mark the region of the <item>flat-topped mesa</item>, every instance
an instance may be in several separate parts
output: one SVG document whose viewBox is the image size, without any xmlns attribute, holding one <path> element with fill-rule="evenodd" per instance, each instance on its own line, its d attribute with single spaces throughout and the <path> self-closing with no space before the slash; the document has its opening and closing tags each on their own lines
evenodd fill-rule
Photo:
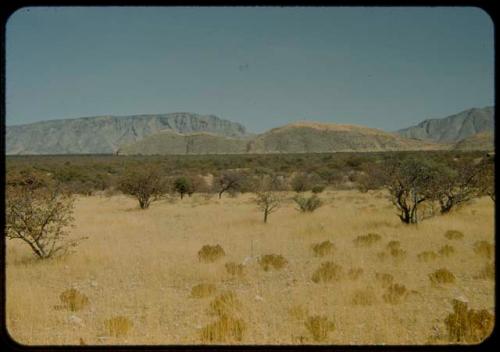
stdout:
<svg viewBox="0 0 500 352">
<path fill-rule="evenodd" d="M 371 128 L 365 126 L 348 124 L 342 124 L 326 122 L 320 122 L 308 120 L 301 120 L 282 126 L 275 129 L 291 128 L 310 128 L 318 130 L 346 132 L 354 132 L 352 131 L 375 134 L 388 133 L 384 131 L 379 129 Z M 275 130 L 274 128 L 270 131 Z"/>
</svg>

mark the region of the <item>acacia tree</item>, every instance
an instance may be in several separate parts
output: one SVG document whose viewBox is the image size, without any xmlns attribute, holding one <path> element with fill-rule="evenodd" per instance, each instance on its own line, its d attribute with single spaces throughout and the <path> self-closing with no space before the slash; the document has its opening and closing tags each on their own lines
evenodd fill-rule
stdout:
<svg viewBox="0 0 500 352">
<path fill-rule="evenodd" d="M 238 192 L 241 188 L 243 184 L 244 180 L 244 175 L 235 171 L 224 171 L 215 181 L 215 188 L 218 193 L 219 199 L 221 199 L 223 192 Z"/>
<path fill-rule="evenodd" d="M 125 194 L 135 197 L 139 201 L 140 209 L 147 209 L 152 201 L 157 200 L 168 192 L 168 188 L 164 178 L 159 168 L 157 167 L 152 166 L 148 167 L 136 168 L 128 170 L 122 178 L 118 182 L 118 189 Z"/>
<path fill-rule="evenodd" d="M 280 192 L 273 191 L 273 185 L 279 182 L 274 175 L 263 175 L 258 182 L 255 201 L 258 207 L 263 213 L 264 217 L 263 219 L 264 223 L 267 223 L 268 216 L 279 208 L 283 200 L 283 197 Z"/>
<path fill-rule="evenodd" d="M 7 185 L 6 192 L 6 221 L 5 234 L 7 238 L 21 240 L 28 244 L 38 258 L 43 259 L 67 252 L 72 247 L 76 246 L 83 238 L 68 240 L 67 228 L 73 223 L 73 199 L 70 194 L 61 192 L 58 186 L 51 185 L 39 187 L 40 183 L 30 179 L 25 183 L 17 186 Z"/>
<path fill-rule="evenodd" d="M 184 195 L 187 194 L 190 196 L 194 192 L 194 188 L 192 183 L 190 179 L 185 177 L 180 177 L 174 180 L 174 188 L 176 192 L 180 194 L 180 198 L 183 199 Z"/>
</svg>

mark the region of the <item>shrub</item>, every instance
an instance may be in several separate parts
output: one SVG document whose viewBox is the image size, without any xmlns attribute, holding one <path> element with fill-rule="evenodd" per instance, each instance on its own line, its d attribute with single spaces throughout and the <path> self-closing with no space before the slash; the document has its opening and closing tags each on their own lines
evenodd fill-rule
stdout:
<svg viewBox="0 0 500 352">
<path fill-rule="evenodd" d="M 454 283 L 455 281 L 455 277 L 453 273 L 452 273 L 448 270 L 444 268 L 441 268 L 432 273 L 428 275 L 430 280 L 433 284 L 445 284 Z"/>
<path fill-rule="evenodd" d="M 184 195 L 186 194 L 190 195 L 195 192 L 194 191 L 194 187 L 190 179 L 186 177 L 179 177 L 174 180 L 174 185 L 173 185 L 176 192 L 179 193 L 181 199 L 183 199 Z"/>
<path fill-rule="evenodd" d="M 206 325 L 201 331 L 201 340 L 204 342 L 223 342 L 240 341 L 243 339 L 244 333 L 246 329 L 246 325 L 242 319 L 237 319 L 226 315 L 222 315 L 216 322 Z"/>
<path fill-rule="evenodd" d="M 126 317 L 122 316 L 118 316 L 111 318 L 104 321 L 104 325 L 106 333 L 111 336 L 118 337 L 126 336 L 131 329 L 132 329 L 133 325 L 132 321 Z"/>
<path fill-rule="evenodd" d="M 383 296 L 383 298 L 386 303 L 393 304 L 398 304 L 402 302 L 408 296 L 408 292 L 405 286 L 404 285 L 396 284 L 390 284 L 386 289 L 386 291 Z"/>
<path fill-rule="evenodd" d="M 335 247 L 332 242 L 328 241 L 323 241 L 323 242 L 312 245 L 312 249 L 315 255 L 315 256 L 322 257 L 329 254 L 333 251 Z"/>
<path fill-rule="evenodd" d="M 193 286 L 191 292 L 191 297 L 196 298 L 204 298 L 212 295 L 216 290 L 216 286 L 213 284 L 207 283 L 204 283 Z"/>
<path fill-rule="evenodd" d="M 214 262 L 225 256 L 225 253 L 222 247 L 219 245 L 212 246 L 208 245 L 204 245 L 198 252 L 198 258 L 200 262 L 206 262 L 204 263 Z"/>
<path fill-rule="evenodd" d="M 78 311 L 84 308 L 89 304 L 89 300 L 87 296 L 81 293 L 77 289 L 71 288 L 61 293 L 59 297 L 61 302 L 63 303 L 63 307 L 71 311 Z"/>
<path fill-rule="evenodd" d="M 140 209 L 147 209 L 152 201 L 157 200 L 162 196 L 168 192 L 168 188 L 164 178 L 161 176 L 161 170 L 157 167 L 138 167 L 136 168 L 127 170 L 125 174 L 118 181 L 118 189 L 123 193 L 134 197 L 139 201 Z"/>
<path fill-rule="evenodd" d="M 225 264 L 226 272 L 227 270 L 228 274 L 235 276 L 243 276 L 244 274 L 244 265 L 242 264 L 237 264 L 233 262 L 229 262 Z"/>
<path fill-rule="evenodd" d="M 312 212 L 319 208 L 322 204 L 321 200 L 315 195 L 311 195 L 313 196 L 307 198 L 302 196 L 297 196 L 293 198 L 293 199 L 298 206 L 298 210 L 304 213 L 305 212 Z"/>
<path fill-rule="evenodd" d="M 315 315 L 308 318 L 305 322 L 305 326 L 311 335 L 314 341 L 319 342 L 325 341 L 328 337 L 329 333 L 335 329 L 335 324 L 329 320 L 326 316 Z"/>
<path fill-rule="evenodd" d="M 468 303 L 455 299 L 453 301 L 453 308 L 454 312 L 449 314 L 444 320 L 448 333 L 448 337 L 451 342 L 460 343 L 478 343 L 482 341 L 492 332 L 494 324 L 494 317 L 486 310 L 476 310 L 468 309 Z"/>
<path fill-rule="evenodd" d="M 310 183 L 308 175 L 304 173 L 300 173 L 300 174 L 295 175 L 292 179 L 290 184 L 293 191 L 300 193 L 301 192 L 305 192 L 311 188 Z"/>
<path fill-rule="evenodd" d="M 358 236 L 355 240 L 354 238 L 354 243 L 357 247 L 366 246 L 364 247 L 369 246 L 381 240 L 381 236 L 375 233 L 369 233 L 369 234 L 362 236 Z"/>
<path fill-rule="evenodd" d="M 312 277 L 312 281 L 316 283 L 324 282 L 328 282 L 339 281 L 342 276 L 342 267 L 330 261 L 322 263 L 318 269 L 313 273 Z"/>
<path fill-rule="evenodd" d="M 279 270 L 283 268 L 288 262 L 282 255 L 271 254 L 265 255 L 264 255 L 257 260 L 264 271 L 268 271 L 271 267 L 277 270 Z"/>
<path fill-rule="evenodd" d="M 456 230 L 447 230 L 444 235 L 447 239 L 454 240 L 462 239 L 464 236 L 465 235 L 461 232 Z"/>
</svg>

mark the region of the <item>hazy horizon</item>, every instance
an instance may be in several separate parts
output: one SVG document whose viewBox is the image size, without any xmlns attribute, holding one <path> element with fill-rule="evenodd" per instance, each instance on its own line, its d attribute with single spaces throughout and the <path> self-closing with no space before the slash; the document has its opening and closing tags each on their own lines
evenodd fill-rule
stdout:
<svg viewBox="0 0 500 352">
<path fill-rule="evenodd" d="M 360 125 L 391 131 L 417 124 L 425 119 L 445 117 L 472 108 L 494 106 L 494 70 L 493 25 L 487 14 L 478 8 L 456 7 L 452 8 L 302 7 L 291 8 L 261 7 L 166 8 L 96 7 L 39 7 L 20 9 L 6 23 L 6 126 L 43 121 L 94 116 L 125 116 L 189 112 L 218 117 L 240 123 L 250 132 L 255 133 L 300 120 Z"/>
</svg>

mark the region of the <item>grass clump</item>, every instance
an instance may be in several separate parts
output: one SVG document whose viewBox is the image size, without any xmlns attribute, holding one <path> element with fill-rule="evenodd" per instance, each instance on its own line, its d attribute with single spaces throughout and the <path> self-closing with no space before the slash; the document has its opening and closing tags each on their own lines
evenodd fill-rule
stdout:
<svg viewBox="0 0 500 352">
<path fill-rule="evenodd" d="M 441 268 L 432 273 L 428 275 L 430 280 L 433 284 L 447 284 L 454 283 L 455 281 L 455 277 L 453 273 L 452 273 L 448 270 L 444 268 Z"/>
<path fill-rule="evenodd" d="M 131 329 L 132 329 L 133 325 L 132 321 L 126 317 L 122 316 L 118 316 L 111 318 L 104 321 L 104 327 L 107 334 L 111 336 L 118 337 L 126 336 Z"/>
<path fill-rule="evenodd" d="M 81 293 L 77 289 L 71 288 L 61 293 L 59 297 L 61 302 L 63 303 L 63 308 L 67 309 L 71 311 L 79 311 L 85 307 L 89 304 L 89 300 L 87 296 Z"/>
<path fill-rule="evenodd" d="M 227 273 L 233 276 L 237 276 L 240 277 L 244 275 L 244 265 L 242 264 L 237 264 L 233 262 L 228 262 L 225 264 L 225 268 L 227 272 Z"/>
<path fill-rule="evenodd" d="M 375 276 L 376 280 L 380 283 L 382 287 L 388 287 L 393 283 L 394 279 L 393 275 L 386 273 L 376 273 Z"/>
<path fill-rule="evenodd" d="M 206 325 L 201 331 L 201 339 L 204 343 L 223 342 L 229 342 L 236 341 L 238 342 L 242 340 L 246 329 L 246 325 L 242 319 L 238 319 L 227 315 L 221 315 L 218 320 L 213 323 Z"/>
<path fill-rule="evenodd" d="M 401 245 L 400 241 L 393 241 L 395 240 L 388 242 L 388 244 L 386 246 L 387 249 L 391 251 L 394 250 L 400 249 Z"/>
<path fill-rule="evenodd" d="M 474 251 L 477 255 L 485 257 L 489 259 L 491 259 L 493 255 L 494 251 L 494 246 L 490 243 L 487 241 L 476 241 L 474 244 Z"/>
<path fill-rule="evenodd" d="M 495 265 L 491 262 L 487 262 L 489 263 L 486 263 L 477 276 L 474 277 L 477 279 L 485 279 L 494 280 L 495 278 Z"/>
<path fill-rule="evenodd" d="M 358 305 L 365 306 L 372 305 L 376 303 L 376 297 L 372 289 L 368 288 L 366 289 L 359 289 L 355 291 L 354 292 L 351 299 L 351 303 L 354 305 Z"/>
<path fill-rule="evenodd" d="M 393 304 L 398 304 L 402 302 L 407 297 L 409 293 L 405 286 L 403 285 L 398 284 L 394 283 L 395 284 L 391 284 L 386 288 L 386 292 L 383 294 L 383 298 L 386 303 Z"/>
<path fill-rule="evenodd" d="M 453 246 L 447 245 L 445 245 L 441 247 L 438 252 L 440 256 L 447 257 L 448 257 L 455 253 L 455 250 Z"/>
<path fill-rule="evenodd" d="M 316 316 L 311 316 L 304 322 L 305 326 L 311 335 L 315 342 L 321 342 L 325 341 L 328 337 L 329 333 L 335 329 L 335 324 L 329 320 L 326 316 L 314 315 Z"/>
<path fill-rule="evenodd" d="M 191 297 L 196 298 L 203 298 L 208 297 L 215 293 L 216 289 L 216 285 L 209 283 L 204 283 L 193 286 L 191 290 Z"/>
<path fill-rule="evenodd" d="M 313 253 L 314 251 L 315 256 L 320 257 L 322 257 L 329 254 L 334 250 L 334 246 L 332 242 L 328 241 L 323 241 L 323 242 L 315 244 L 312 247 Z"/>
<path fill-rule="evenodd" d="M 308 310 L 301 305 L 293 305 L 288 311 L 289 315 L 296 320 L 302 321 L 303 319 L 304 321 L 308 314 Z"/>
<path fill-rule="evenodd" d="M 288 262 L 282 255 L 270 254 L 269 254 L 261 256 L 258 261 L 260 265 L 264 271 L 267 271 L 271 269 L 271 267 L 275 269 L 275 270 L 279 270 L 283 268 Z"/>
<path fill-rule="evenodd" d="M 223 293 L 218 296 L 210 303 L 209 308 L 209 314 L 215 315 L 219 317 L 230 316 L 237 312 L 241 309 L 241 303 L 238 299 L 236 295 L 233 291 L 228 291 Z"/>
<path fill-rule="evenodd" d="M 418 260 L 425 262 L 426 262 L 437 259 L 438 258 L 438 254 L 433 251 L 423 251 L 417 255 Z"/>
<path fill-rule="evenodd" d="M 352 268 L 348 271 L 347 275 L 350 280 L 356 280 L 363 274 L 364 270 L 361 268 Z"/>
<path fill-rule="evenodd" d="M 359 236 L 355 239 L 354 240 L 354 244 L 358 247 L 365 247 L 370 246 L 375 243 L 381 240 L 381 236 L 378 234 L 374 233 L 370 233 L 368 234 L 363 236 Z"/>
<path fill-rule="evenodd" d="M 211 263 L 209 262 L 214 262 L 225 256 L 225 253 L 222 247 L 219 245 L 212 246 L 208 245 L 204 245 L 198 252 L 198 257 L 200 262 Z"/>
<path fill-rule="evenodd" d="M 492 332 L 494 323 L 494 317 L 486 310 L 476 310 L 468 309 L 468 303 L 455 299 L 453 301 L 453 308 L 454 312 L 449 314 L 444 321 L 448 332 L 448 338 L 451 342 L 460 343 L 478 343 L 482 341 Z"/>
<path fill-rule="evenodd" d="M 323 262 L 317 270 L 313 273 L 312 277 L 312 281 L 316 283 L 323 282 L 327 282 L 340 281 L 342 274 L 342 267 L 330 261 L 326 262 Z"/>
<path fill-rule="evenodd" d="M 461 231 L 455 230 L 447 230 L 444 235 L 447 239 L 452 240 L 458 240 L 463 238 L 464 236 L 464 235 Z"/>
</svg>

